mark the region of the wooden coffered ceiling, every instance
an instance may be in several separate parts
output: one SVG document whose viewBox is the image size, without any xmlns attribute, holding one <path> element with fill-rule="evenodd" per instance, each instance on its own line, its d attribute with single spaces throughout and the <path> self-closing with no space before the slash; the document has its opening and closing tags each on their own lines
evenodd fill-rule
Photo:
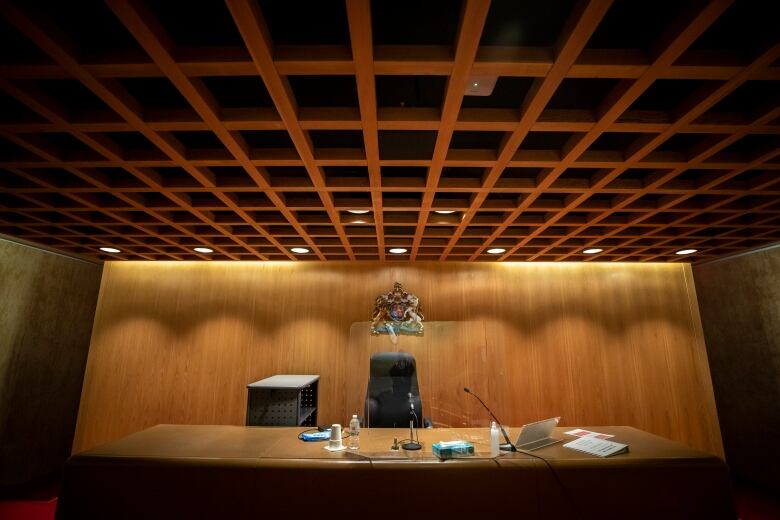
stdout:
<svg viewBox="0 0 780 520">
<path fill-rule="evenodd" d="M 0 233 L 73 253 L 104 259 L 547 261 L 702 261 L 780 241 L 780 33 L 777 3 L 745 0 L 701 2 L 666 1 L 366 0 L 299 2 L 288 0 L 45 2 L 2 2 L 0 28 Z M 469 84 L 498 76 L 491 96 L 464 96 Z M 120 254 L 101 254 L 100 246 L 119 247 Z M 695 256 L 674 255 L 681 248 L 699 249 Z M 195 253 L 196 245 L 214 249 L 214 254 Z M 293 254 L 291 247 L 308 247 L 309 254 Z M 586 248 L 604 249 L 600 254 L 584 255 Z M 391 248 L 407 248 L 406 254 L 389 254 Z"/>
</svg>

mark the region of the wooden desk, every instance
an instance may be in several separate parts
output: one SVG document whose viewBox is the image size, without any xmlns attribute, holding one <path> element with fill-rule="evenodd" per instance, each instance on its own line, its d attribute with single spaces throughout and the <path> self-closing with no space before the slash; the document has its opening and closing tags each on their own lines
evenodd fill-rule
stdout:
<svg viewBox="0 0 780 520">
<path fill-rule="evenodd" d="M 362 432 L 360 451 L 327 452 L 323 443 L 305 443 L 296 439 L 301 428 L 160 425 L 72 457 L 66 465 L 57 518 L 256 518 L 276 513 L 286 517 L 347 514 L 354 509 L 366 517 L 398 518 L 413 512 L 414 516 L 452 514 L 481 518 L 488 514 L 510 514 L 524 518 L 675 519 L 736 519 L 726 465 L 718 458 L 630 427 L 588 427 L 616 435 L 615 440 L 630 444 L 630 453 L 603 460 L 555 445 L 532 452 L 547 460 L 549 464 L 521 452 L 489 458 L 488 429 L 447 429 L 419 430 L 423 450 L 416 452 L 390 452 L 393 437 L 404 438 L 408 430 L 367 429 Z M 477 457 L 439 462 L 431 453 L 432 442 L 464 438 L 475 443 Z M 555 435 L 565 438 L 560 427 Z M 509 433 L 514 439 L 518 428 Z"/>
</svg>

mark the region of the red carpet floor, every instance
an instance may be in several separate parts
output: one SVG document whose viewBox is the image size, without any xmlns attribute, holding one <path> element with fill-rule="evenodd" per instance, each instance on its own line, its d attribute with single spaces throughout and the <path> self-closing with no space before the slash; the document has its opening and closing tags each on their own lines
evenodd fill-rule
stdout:
<svg viewBox="0 0 780 520">
<path fill-rule="evenodd" d="M 53 498 L 47 501 L 0 501 L 0 520 L 53 520 L 55 515 L 57 499 Z"/>
</svg>

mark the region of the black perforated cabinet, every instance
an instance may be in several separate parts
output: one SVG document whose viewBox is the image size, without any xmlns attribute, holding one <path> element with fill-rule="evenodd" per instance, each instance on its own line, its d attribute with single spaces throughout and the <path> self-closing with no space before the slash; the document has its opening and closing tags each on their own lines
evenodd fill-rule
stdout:
<svg viewBox="0 0 780 520">
<path fill-rule="evenodd" d="M 246 421 L 246 426 L 313 426 L 317 425 L 318 387 L 319 375 L 275 375 L 268 378 L 249 384 L 248 389 Z"/>
</svg>

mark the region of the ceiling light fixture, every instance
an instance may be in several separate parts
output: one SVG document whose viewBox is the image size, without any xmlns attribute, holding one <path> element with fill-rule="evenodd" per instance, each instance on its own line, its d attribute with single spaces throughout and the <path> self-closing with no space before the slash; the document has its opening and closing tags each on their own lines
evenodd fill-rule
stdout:
<svg viewBox="0 0 780 520">
<path fill-rule="evenodd" d="M 99 250 L 108 253 L 119 253 L 122 251 L 121 250 L 116 248 L 110 247 L 100 247 Z"/>
<path fill-rule="evenodd" d="M 689 249 L 684 249 L 680 250 L 675 253 L 677 255 L 686 255 L 695 253 L 699 250 L 691 248 Z"/>
<path fill-rule="evenodd" d="M 311 251 L 307 248 L 301 247 L 294 247 L 290 249 L 291 252 L 299 254 L 305 254 L 310 252 Z"/>
<path fill-rule="evenodd" d="M 603 252 L 603 249 L 599 248 L 588 248 L 590 249 L 586 249 L 582 252 L 585 254 L 595 254 Z"/>
<path fill-rule="evenodd" d="M 435 213 L 440 214 L 450 214 L 454 213 L 454 210 L 434 210 Z"/>
<path fill-rule="evenodd" d="M 506 252 L 506 249 L 504 248 L 491 248 L 487 250 L 487 253 L 492 254 L 501 254 Z"/>
<path fill-rule="evenodd" d="M 408 250 L 405 248 L 393 248 L 389 249 L 389 252 L 393 254 L 402 254 L 407 252 Z"/>
<path fill-rule="evenodd" d="M 195 247 L 194 250 L 196 252 L 205 254 L 209 254 L 214 252 L 213 249 L 206 247 Z"/>
<path fill-rule="evenodd" d="M 356 214 L 364 214 L 369 213 L 369 210 L 348 210 L 349 213 Z"/>
<path fill-rule="evenodd" d="M 492 94 L 499 76 L 485 76 L 481 75 L 479 76 L 473 76 L 469 78 L 464 94 L 467 96 L 489 96 Z"/>
</svg>

